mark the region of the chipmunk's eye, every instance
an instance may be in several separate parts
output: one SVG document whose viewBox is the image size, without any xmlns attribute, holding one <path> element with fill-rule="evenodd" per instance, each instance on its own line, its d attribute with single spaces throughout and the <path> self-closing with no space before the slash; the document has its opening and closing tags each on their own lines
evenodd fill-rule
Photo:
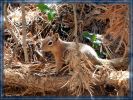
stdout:
<svg viewBox="0 0 133 100">
<path fill-rule="evenodd" d="M 48 45 L 50 46 L 54 43 L 51 41 L 47 43 L 49 44 Z"/>
</svg>

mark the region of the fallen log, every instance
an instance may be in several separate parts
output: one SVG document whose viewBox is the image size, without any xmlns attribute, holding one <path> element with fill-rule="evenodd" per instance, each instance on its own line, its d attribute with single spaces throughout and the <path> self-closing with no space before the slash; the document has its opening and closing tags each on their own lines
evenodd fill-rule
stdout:
<svg viewBox="0 0 133 100">
<path fill-rule="evenodd" d="M 43 96 L 48 95 L 59 95 L 60 92 L 58 91 L 63 91 L 63 90 L 67 91 L 64 95 L 70 96 L 71 94 L 71 92 L 69 90 L 69 84 L 68 84 L 62 88 L 61 87 L 67 83 L 73 76 L 68 75 L 60 76 L 39 76 L 31 74 L 29 68 L 26 66 L 22 66 L 21 68 L 17 69 L 9 69 L 11 68 L 4 69 L 4 89 L 5 95 L 17 95 L 22 96 L 26 95 L 35 96 L 39 95 Z M 124 96 L 128 94 L 129 88 L 129 72 L 127 71 L 111 71 L 107 73 L 104 72 L 108 70 L 103 69 L 105 70 L 100 69 L 95 75 L 98 75 L 97 80 L 95 80 L 95 76 L 91 78 L 94 80 L 92 80 L 95 84 L 92 85 L 93 87 L 99 86 L 99 87 L 104 85 L 104 86 L 108 84 L 109 85 L 113 85 L 118 92 L 117 96 L 118 95 L 122 95 Z M 94 96 L 95 94 L 96 96 L 95 92 L 97 92 L 94 87 Z M 89 94 L 90 93 L 86 94 L 89 95 Z M 89 78 L 88 80 L 90 80 Z M 82 95 L 84 95 L 83 93 Z"/>
</svg>

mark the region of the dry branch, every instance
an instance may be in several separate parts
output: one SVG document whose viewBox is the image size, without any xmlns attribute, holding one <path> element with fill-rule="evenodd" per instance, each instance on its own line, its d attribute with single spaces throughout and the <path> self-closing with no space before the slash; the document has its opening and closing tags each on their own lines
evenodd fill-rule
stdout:
<svg viewBox="0 0 133 100">
<path fill-rule="evenodd" d="M 27 43 L 26 40 L 26 36 L 27 34 L 26 29 L 26 25 L 25 12 L 25 4 L 23 4 L 21 5 L 22 15 L 22 25 L 23 31 L 22 29 L 23 37 L 23 48 L 24 52 L 25 62 L 28 63 L 29 61 L 27 49 L 26 44 Z"/>
<path fill-rule="evenodd" d="M 7 4 L 4 4 L 4 11 L 5 23 L 9 30 L 10 30 L 11 34 L 14 39 L 16 43 L 19 43 L 19 40 L 18 39 L 12 30 L 12 29 L 9 24 L 7 16 L 7 9 L 6 8 Z"/>
</svg>

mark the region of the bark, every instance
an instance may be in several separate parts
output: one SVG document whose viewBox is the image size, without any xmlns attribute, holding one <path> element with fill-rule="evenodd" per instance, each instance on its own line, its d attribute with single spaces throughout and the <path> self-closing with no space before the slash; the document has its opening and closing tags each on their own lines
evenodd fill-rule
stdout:
<svg viewBox="0 0 133 100">
<path fill-rule="evenodd" d="M 27 94 L 27 92 L 42 92 L 42 93 L 47 91 L 52 92 L 57 92 L 63 90 L 65 88 L 67 88 L 68 91 L 69 89 L 68 85 L 64 86 L 66 87 L 60 88 L 64 85 L 70 80 L 72 76 L 68 75 L 64 76 L 44 76 L 40 76 L 33 74 L 31 74 L 30 70 L 26 65 L 25 69 L 24 67 L 17 70 L 16 69 L 12 69 L 8 68 L 9 69 L 4 69 L 4 87 L 5 93 L 12 91 L 12 94 L 16 92 L 16 94 L 18 90 L 14 89 L 17 87 L 22 90 L 18 91 L 22 93 L 18 94 L 22 96 Z M 108 73 L 105 70 L 104 75 L 101 70 L 100 72 L 101 72 L 98 78 L 98 81 L 94 79 L 96 78 L 91 78 L 95 80 L 92 81 L 95 81 L 95 85 L 93 85 L 93 87 L 96 86 L 107 85 L 105 84 L 113 85 L 117 90 L 119 94 L 117 95 L 125 95 L 125 92 L 129 91 L 129 72 L 127 71 L 112 71 Z"/>
</svg>

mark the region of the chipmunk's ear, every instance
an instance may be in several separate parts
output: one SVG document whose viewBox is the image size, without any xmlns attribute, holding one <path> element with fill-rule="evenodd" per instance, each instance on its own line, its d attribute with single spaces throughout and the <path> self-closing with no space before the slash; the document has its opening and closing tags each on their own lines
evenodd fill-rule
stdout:
<svg viewBox="0 0 133 100">
<path fill-rule="evenodd" d="M 59 38 L 59 34 L 57 33 L 55 33 L 53 37 L 54 41 L 57 41 Z"/>
<path fill-rule="evenodd" d="M 46 35 L 49 36 L 53 36 L 53 31 L 49 30 L 51 31 Z"/>
</svg>

